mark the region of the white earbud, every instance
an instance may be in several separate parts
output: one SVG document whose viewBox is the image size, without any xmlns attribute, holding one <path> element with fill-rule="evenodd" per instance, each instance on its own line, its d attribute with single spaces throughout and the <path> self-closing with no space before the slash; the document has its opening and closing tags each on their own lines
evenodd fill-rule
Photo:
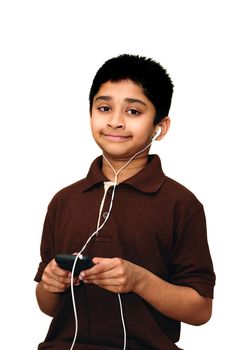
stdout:
<svg viewBox="0 0 232 350">
<path fill-rule="evenodd" d="M 161 133 L 162 130 L 161 127 L 160 125 L 158 129 L 152 137 L 151 139 L 152 141 L 156 139 Z"/>
</svg>

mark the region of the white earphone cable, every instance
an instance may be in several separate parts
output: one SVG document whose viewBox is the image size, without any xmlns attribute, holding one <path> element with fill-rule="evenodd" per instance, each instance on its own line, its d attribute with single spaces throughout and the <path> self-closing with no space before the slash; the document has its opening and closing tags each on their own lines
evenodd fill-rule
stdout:
<svg viewBox="0 0 232 350">
<path fill-rule="evenodd" d="M 141 150 L 135 153 L 117 172 L 112 165 L 108 160 L 104 154 L 103 155 L 104 158 L 114 172 L 115 176 L 113 184 L 113 189 L 111 197 L 110 205 L 109 206 L 109 210 L 105 219 L 101 225 L 100 224 L 101 213 L 102 211 L 108 188 L 108 186 L 104 187 L 104 192 L 102 200 L 100 205 L 97 225 L 97 229 L 91 234 L 82 248 L 77 254 L 74 261 L 71 274 L 71 294 L 74 314 L 75 324 L 75 329 L 73 341 L 70 350 L 73 350 L 76 340 L 78 332 L 78 319 L 75 300 L 74 289 L 74 273 L 76 264 L 79 257 L 86 247 L 90 241 L 103 227 L 107 221 L 110 215 L 112 209 L 116 186 L 117 186 L 118 175 L 136 156 L 142 153 L 151 146 L 152 142 L 158 137 L 161 131 L 161 127 L 152 139 L 148 145 Z M 122 304 L 121 296 L 118 292 L 118 296 L 121 318 L 123 328 L 124 340 L 123 350 L 126 350 L 127 337 Z"/>
</svg>

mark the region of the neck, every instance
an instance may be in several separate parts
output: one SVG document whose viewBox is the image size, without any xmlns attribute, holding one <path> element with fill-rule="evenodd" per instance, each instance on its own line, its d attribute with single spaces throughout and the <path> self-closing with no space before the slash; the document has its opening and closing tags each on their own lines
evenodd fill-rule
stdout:
<svg viewBox="0 0 232 350">
<path fill-rule="evenodd" d="M 104 156 L 108 159 L 106 160 L 103 156 L 103 159 L 102 170 L 104 174 L 110 181 L 114 181 L 115 179 L 115 173 L 119 172 L 118 175 L 117 182 L 119 183 L 133 176 L 140 171 L 146 166 L 148 158 L 148 154 L 142 154 L 133 159 L 128 163 L 129 159 L 123 160 L 125 159 L 115 159 L 106 155 Z M 119 170 L 122 169 L 121 171 Z"/>
</svg>

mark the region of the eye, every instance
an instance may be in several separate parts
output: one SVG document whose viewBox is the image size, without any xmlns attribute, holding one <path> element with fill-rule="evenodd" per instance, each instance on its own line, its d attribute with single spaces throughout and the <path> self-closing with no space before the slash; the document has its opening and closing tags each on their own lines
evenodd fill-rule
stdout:
<svg viewBox="0 0 232 350">
<path fill-rule="evenodd" d="M 131 108 L 127 110 L 127 113 L 134 116 L 138 116 L 142 113 L 136 109 L 132 108 Z"/>
<path fill-rule="evenodd" d="M 110 107 L 106 106 L 101 106 L 97 108 L 100 112 L 108 112 L 110 109 Z"/>
</svg>

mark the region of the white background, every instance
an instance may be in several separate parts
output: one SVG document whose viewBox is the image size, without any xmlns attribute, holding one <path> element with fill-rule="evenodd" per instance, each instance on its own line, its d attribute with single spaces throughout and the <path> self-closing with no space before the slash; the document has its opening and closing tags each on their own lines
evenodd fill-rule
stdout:
<svg viewBox="0 0 232 350">
<path fill-rule="evenodd" d="M 175 89 L 171 111 L 172 127 L 166 138 L 152 146 L 152 152 L 156 152 L 161 156 L 165 173 L 180 182 L 192 190 L 204 205 L 207 217 L 209 242 L 217 276 L 213 317 L 209 323 L 200 327 L 183 325 L 180 346 L 187 350 L 229 348 L 231 328 L 231 248 L 229 239 L 231 234 L 231 155 L 230 151 L 232 58 L 231 51 L 231 13 L 229 9 L 230 1 L 164 1 L 133 0 L 63 1 L 12 1 L 8 0 L 0 2 L 0 107 L 1 125 L 0 129 L 1 169 L 0 195 L 1 205 L 1 342 L 7 349 L 33 350 L 44 337 L 51 319 L 39 311 L 34 296 L 35 283 L 33 279 L 39 262 L 39 247 L 42 227 L 47 205 L 54 194 L 60 189 L 85 176 L 91 162 L 100 152 L 92 140 L 89 128 L 88 103 L 88 93 L 94 75 L 105 60 L 121 53 L 141 54 L 159 61 L 167 69 L 175 84 Z"/>
</svg>

